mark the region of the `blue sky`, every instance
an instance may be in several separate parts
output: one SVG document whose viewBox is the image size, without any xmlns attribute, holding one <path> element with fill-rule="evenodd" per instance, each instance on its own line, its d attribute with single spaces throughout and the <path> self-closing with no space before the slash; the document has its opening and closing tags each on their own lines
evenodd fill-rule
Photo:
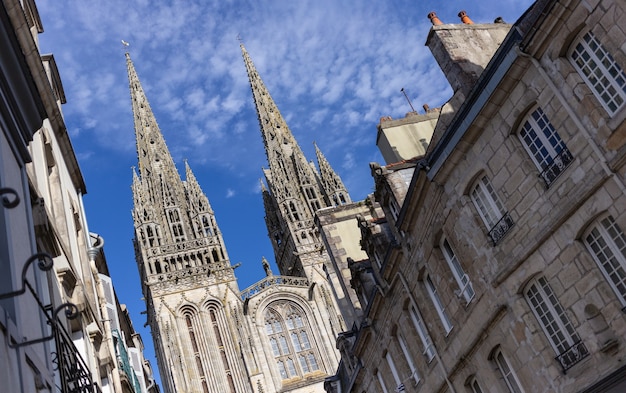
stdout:
<svg viewBox="0 0 626 393">
<path fill-rule="evenodd" d="M 431 25 L 426 14 L 435 10 L 443 23 L 460 23 L 457 13 L 464 9 L 475 23 L 490 23 L 499 15 L 511 24 L 532 4 L 532 0 L 500 0 L 431 2 L 400 0 L 369 2 L 355 0 L 239 1 L 168 0 L 102 1 L 39 0 L 37 4 L 44 28 L 40 38 L 42 52 L 55 54 L 67 99 L 63 109 L 68 130 L 87 185 L 85 200 L 89 229 L 105 238 L 105 252 L 119 300 L 128 305 L 135 328 L 143 335 L 147 356 L 156 369 L 149 330 L 144 328 L 144 307 L 133 251 L 131 168 L 137 164 L 131 106 L 122 39 L 129 42 L 131 57 L 179 171 L 184 171 L 183 159 L 187 159 L 213 207 L 232 263 L 242 262 L 236 273 L 242 290 L 265 276 L 260 262 L 263 256 L 273 262 L 273 254 L 266 230 L 259 181 L 262 167 L 268 166 L 237 37 L 243 41 L 264 82 L 308 158 L 314 160 L 314 140 L 346 184 L 353 200 L 361 200 L 374 189 L 368 162 L 384 162 L 375 145 L 376 126 L 381 116 L 402 117 L 411 109 L 400 89 L 404 88 L 414 107 L 420 111 L 423 104 L 439 106 L 451 96 L 451 89 L 424 43 Z"/>
</svg>

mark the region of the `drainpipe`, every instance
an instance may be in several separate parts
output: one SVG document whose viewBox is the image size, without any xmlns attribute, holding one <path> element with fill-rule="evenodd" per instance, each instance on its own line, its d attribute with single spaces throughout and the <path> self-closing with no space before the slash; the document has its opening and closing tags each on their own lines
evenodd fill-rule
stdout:
<svg viewBox="0 0 626 393">
<path fill-rule="evenodd" d="M 113 358 L 114 366 L 111 370 L 111 375 L 113 380 L 114 392 L 122 392 L 121 383 L 119 374 L 120 373 L 113 369 L 118 368 L 115 347 L 112 335 L 110 322 L 106 305 L 106 298 L 105 298 L 103 285 L 100 279 L 98 270 L 96 264 L 96 259 L 101 250 L 104 245 L 104 240 L 100 235 L 93 233 L 89 233 L 90 240 L 89 242 L 90 246 L 88 252 L 89 262 L 93 279 L 95 284 L 96 290 L 97 300 L 100 310 L 101 319 L 104 330 L 104 339 L 112 357 Z M 95 243 L 91 244 L 91 239 L 95 239 Z"/>
<path fill-rule="evenodd" d="M 447 385 L 452 393 L 456 393 L 456 390 L 451 382 L 448 377 L 448 373 L 440 357 L 437 349 L 432 342 L 431 346 L 434 352 L 437 363 L 440 368 Z M 409 287 L 405 277 L 399 272 L 396 275 L 396 277 L 399 277 L 401 281 L 403 286 L 410 297 L 412 302 L 417 305 L 409 289 Z M 423 326 L 427 329 L 426 325 Z"/>
<path fill-rule="evenodd" d="M 529 59 L 533 65 L 539 72 L 542 77 L 559 100 L 562 105 L 566 110 L 568 114 L 589 144 L 594 152 L 599 158 L 600 165 L 606 174 L 615 181 L 620 188 L 622 193 L 626 195 L 626 187 L 620 178 L 611 170 L 607 164 L 606 158 L 583 124 L 578 116 L 569 103 L 557 88 L 554 83 L 549 77 L 538 60 L 526 52 L 519 46 L 514 49 L 521 57 Z"/>
</svg>

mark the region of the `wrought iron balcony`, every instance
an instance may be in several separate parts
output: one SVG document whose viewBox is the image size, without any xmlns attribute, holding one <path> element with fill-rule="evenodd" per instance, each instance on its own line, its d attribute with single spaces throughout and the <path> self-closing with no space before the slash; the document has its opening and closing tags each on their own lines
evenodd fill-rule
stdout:
<svg viewBox="0 0 626 393">
<path fill-rule="evenodd" d="M 61 323 L 57 322 L 54 329 L 54 334 L 56 350 L 53 354 L 53 362 L 56 366 L 59 373 L 59 377 L 61 386 L 61 392 L 66 393 L 91 393 L 100 391 L 99 387 L 93 384 L 91 373 L 88 367 L 73 343 L 67 332 L 63 327 Z"/>
<path fill-rule="evenodd" d="M 561 365 L 564 373 L 566 373 L 568 369 L 572 367 L 583 359 L 590 354 L 588 350 L 582 341 L 578 341 L 569 348 L 555 358 Z"/>
<path fill-rule="evenodd" d="M 540 175 L 544 181 L 547 189 L 549 188 L 561 173 L 570 165 L 573 160 L 573 157 L 570 151 L 565 146 L 553 159 L 553 160 L 543 171 Z"/>
<path fill-rule="evenodd" d="M 503 216 L 493 227 L 488 234 L 493 243 L 494 246 L 498 244 L 500 240 L 504 237 L 509 230 L 513 227 L 514 223 L 508 212 L 503 215 Z"/>
</svg>

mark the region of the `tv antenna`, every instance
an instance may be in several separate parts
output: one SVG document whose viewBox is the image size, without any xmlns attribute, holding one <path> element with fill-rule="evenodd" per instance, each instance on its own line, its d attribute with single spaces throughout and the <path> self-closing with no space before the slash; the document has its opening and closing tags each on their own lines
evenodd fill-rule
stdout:
<svg viewBox="0 0 626 393">
<path fill-rule="evenodd" d="M 406 99 L 412 110 L 412 112 L 416 112 L 404 88 L 401 88 L 401 91 L 404 95 Z"/>
</svg>

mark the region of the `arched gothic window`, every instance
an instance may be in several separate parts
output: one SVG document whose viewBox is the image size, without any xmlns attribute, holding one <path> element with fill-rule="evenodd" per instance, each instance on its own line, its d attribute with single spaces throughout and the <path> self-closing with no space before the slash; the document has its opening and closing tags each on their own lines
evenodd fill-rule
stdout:
<svg viewBox="0 0 626 393">
<path fill-rule="evenodd" d="M 265 313 L 265 328 L 271 349 L 276 362 L 277 370 L 282 380 L 302 376 L 320 369 L 318 360 L 319 355 L 316 349 L 311 343 L 312 333 L 307 319 L 302 309 L 291 302 L 283 302 L 270 306 Z"/>
<path fill-rule="evenodd" d="M 209 393 L 208 385 L 206 378 L 206 374 L 202 360 L 197 334 L 200 329 L 198 325 L 197 314 L 189 310 L 185 310 L 184 317 L 191 346 L 195 363 L 202 388 L 204 393 Z"/>
<path fill-rule="evenodd" d="M 206 215 L 204 216 L 202 216 L 202 223 L 203 227 L 204 235 L 209 236 L 213 236 L 213 233 L 210 220 Z"/>
</svg>

